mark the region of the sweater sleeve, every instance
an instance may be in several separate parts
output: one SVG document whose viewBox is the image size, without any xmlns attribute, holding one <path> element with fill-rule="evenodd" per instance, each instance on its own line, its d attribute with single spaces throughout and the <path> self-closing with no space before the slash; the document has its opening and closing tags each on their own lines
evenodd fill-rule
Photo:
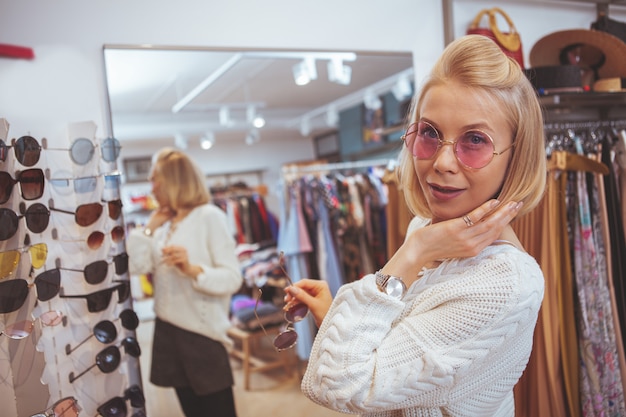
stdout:
<svg viewBox="0 0 626 417">
<path fill-rule="evenodd" d="M 365 276 L 362 280 L 343 286 L 338 293 L 316 337 L 302 385 L 303 392 L 313 401 L 341 412 L 360 413 L 419 407 L 424 409 L 451 406 L 489 388 L 499 399 L 509 394 L 527 362 L 532 344 L 532 333 L 543 294 L 543 278 L 538 267 L 527 269 L 523 275 L 515 260 L 498 256 L 472 264 L 451 262 L 445 266 L 439 280 L 414 283 L 406 300 L 396 300 L 377 290 L 374 275 Z"/>
<path fill-rule="evenodd" d="M 154 262 L 152 253 L 153 247 L 152 238 L 145 235 L 140 229 L 136 228 L 131 230 L 128 237 L 127 250 L 129 257 L 129 270 L 130 274 L 146 274 L 152 272 L 154 268 Z"/>
<path fill-rule="evenodd" d="M 220 209 L 212 206 L 207 206 L 200 230 L 206 237 L 205 241 L 208 251 L 208 258 L 199 258 L 198 263 L 202 269 L 202 273 L 198 275 L 193 285 L 196 290 L 211 295 L 229 295 L 234 293 L 241 287 L 243 280 L 235 250 L 235 241 L 229 230 L 226 214 Z"/>
</svg>

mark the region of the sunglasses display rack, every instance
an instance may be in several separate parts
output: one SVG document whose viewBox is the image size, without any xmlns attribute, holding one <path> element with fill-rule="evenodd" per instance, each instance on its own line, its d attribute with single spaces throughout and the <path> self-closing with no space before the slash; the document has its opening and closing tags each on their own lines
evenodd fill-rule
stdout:
<svg viewBox="0 0 626 417">
<path fill-rule="evenodd" d="M 139 322 L 132 308 L 125 239 L 125 228 L 120 197 L 120 177 L 116 170 L 121 147 L 115 138 L 98 139 L 94 122 L 73 123 L 68 126 L 66 138 L 52 138 L 30 132 L 9 136 L 9 123 L 0 118 L 0 402 L 3 415 L 31 415 L 61 416 L 96 415 L 117 417 L 124 408 L 127 416 L 138 417 L 145 415 L 139 361 L 141 349 L 135 337 L 135 330 Z"/>
</svg>

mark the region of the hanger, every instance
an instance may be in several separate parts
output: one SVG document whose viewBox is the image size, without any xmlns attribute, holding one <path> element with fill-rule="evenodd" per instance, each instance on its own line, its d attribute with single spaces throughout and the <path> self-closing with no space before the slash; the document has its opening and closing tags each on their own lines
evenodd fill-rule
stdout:
<svg viewBox="0 0 626 417">
<path fill-rule="evenodd" d="M 579 171 L 599 173 L 606 176 L 609 172 L 609 169 L 606 165 L 599 161 L 580 155 L 565 151 L 553 151 L 548 163 L 548 170 L 551 171 L 557 170 L 566 171 Z"/>
</svg>

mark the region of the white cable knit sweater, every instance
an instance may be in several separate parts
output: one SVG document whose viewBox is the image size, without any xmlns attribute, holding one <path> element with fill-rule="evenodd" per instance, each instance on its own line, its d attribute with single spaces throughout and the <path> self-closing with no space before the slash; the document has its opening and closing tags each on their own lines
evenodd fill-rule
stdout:
<svg viewBox="0 0 626 417">
<path fill-rule="evenodd" d="M 532 257 L 508 244 L 491 245 L 474 258 L 447 260 L 435 269 L 425 270 L 423 276 L 412 285 L 403 299 L 399 301 L 379 291 L 371 274 L 340 289 L 316 336 L 302 385 L 302 392 L 315 402 L 337 411 L 374 417 L 419 416 L 514 416 L 513 388 L 526 366 L 530 355 L 537 316 L 543 297 L 544 281 L 541 269 Z"/>
</svg>

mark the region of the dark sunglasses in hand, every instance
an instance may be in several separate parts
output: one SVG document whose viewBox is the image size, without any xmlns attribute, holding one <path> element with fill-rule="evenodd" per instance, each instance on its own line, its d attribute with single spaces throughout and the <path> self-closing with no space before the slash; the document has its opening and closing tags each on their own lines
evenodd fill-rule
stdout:
<svg viewBox="0 0 626 417">
<path fill-rule="evenodd" d="M 121 341 L 120 346 L 114 345 L 106 347 L 97 354 L 94 363 L 79 374 L 75 376 L 74 372 L 70 372 L 69 377 L 69 382 L 72 383 L 95 367 L 97 366 L 100 371 L 104 373 L 111 373 L 116 370 L 120 363 L 121 359 L 121 353 L 119 347 L 122 346 L 126 354 L 136 358 L 141 355 L 141 350 L 137 341 L 134 337 L 127 337 Z"/>
<path fill-rule="evenodd" d="M 296 344 L 298 336 L 296 331 L 292 325 L 300 321 L 301 321 L 305 318 L 309 311 L 307 306 L 301 303 L 296 303 L 283 313 L 286 322 L 286 326 L 273 340 L 273 346 L 278 352 L 292 348 Z M 258 315 L 257 310 L 259 304 L 262 296 L 262 289 L 259 288 L 254 310 L 255 317 L 257 318 L 257 321 L 267 337 L 270 337 L 267 331 L 263 325 L 262 321 Z M 294 285 L 283 265 L 284 259 L 284 254 L 281 250 L 279 257 L 278 263 L 285 277 L 290 285 Z"/>
</svg>

